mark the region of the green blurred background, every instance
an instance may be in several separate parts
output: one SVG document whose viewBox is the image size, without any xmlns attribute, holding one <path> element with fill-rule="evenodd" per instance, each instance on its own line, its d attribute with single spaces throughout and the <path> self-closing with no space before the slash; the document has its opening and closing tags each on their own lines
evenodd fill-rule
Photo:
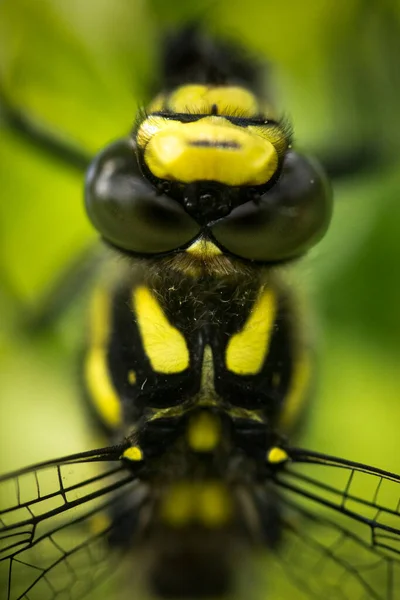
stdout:
<svg viewBox="0 0 400 600">
<path fill-rule="evenodd" d="M 400 368 L 400 205 L 399 201 L 400 180 L 400 71 L 400 3 L 386 0 L 334 2 L 330 0 L 271 2 L 264 0 L 201 2 L 126 0 L 59 1 L 3 0 L 0 5 L 0 80 L 9 99 L 41 125 L 92 154 L 131 129 L 138 106 L 147 99 L 147 91 L 156 76 L 156 60 L 160 31 L 192 18 L 203 18 L 217 34 L 233 37 L 274 64 L 273 77 L 278 104 L 294 123 L 297 146 L 312 153 L 342 152 L 354 146 L 377 149 L 382 160 L 378 167 L 335 183 L 335 214 L 330 233 L 298 269 L 295 283 L 307 292 L 312 316 L 310 327 L 319 347 L 320 365 L 319 390 L 302 445 L 400 472 Z M 85 218 L 82 200 L 82 177 L 77 171 L 37 151 L 3 127 L 0 131 L 0 298 L 1 322 L 0 345 L 0 470 L 93 447 L 99 442 L 82 412 L 76 378 L 76 354 L 83 342 L 85 293 L 49 331 L 31 336 L 24 333 L 19 324 L 25 315 L 35 311 L 60 274 L 97 238 Z"/>
</svg>

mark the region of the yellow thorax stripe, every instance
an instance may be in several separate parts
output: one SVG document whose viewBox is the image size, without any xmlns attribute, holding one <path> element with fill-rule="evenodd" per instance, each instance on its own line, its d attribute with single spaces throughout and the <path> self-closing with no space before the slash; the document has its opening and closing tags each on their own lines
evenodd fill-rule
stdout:
<svg viewBox="0 0 400 600">
<path fill-rule="evenodd" d="M 190 363 L 190 357 L 185 338 L 179 330 L 170 324 L 162 308 L 159 303 L 146 286 L 140 286 L 133 291 L 132 302 L 144 349 L 154 371 L 167 374 L 179 373 L 188 368 Z"/>
<path fill-rule="evenodd" d="M 239 375 L 253 375 L 258 373 L 261 369 L 268 351 L 276 315 L 277 306 L 276 297 L 272 289 L 265 289 L 260 295 L 253 307 L 249 317 L 242 330 L 230 338 L 226 350 L 226 365 L 227 369 Z"/>
<path fill-rule="evenodd" d="M 119 397 L 111 379 L 107 361 L 107 352 L 110 333 L 111 301 L 109 294 L 104 289 L 99 289 L 95 291 L 92 300 L 90 330 L 90 343 L 84 366 L 85 379 L 91 400 L 102 419 L 110 428 L 117 428 L 121 422 L 121 407 Z"/>
</svg>

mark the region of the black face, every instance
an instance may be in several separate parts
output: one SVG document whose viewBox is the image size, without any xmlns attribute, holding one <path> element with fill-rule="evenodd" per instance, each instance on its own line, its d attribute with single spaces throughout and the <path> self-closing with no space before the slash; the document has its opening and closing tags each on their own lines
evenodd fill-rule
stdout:
<svg viewBox="0 0 400 600">
<path fill-rule="evenodd" d="M 199 182 L 184 186 L 178 183 L 162 182 L 157 187 L 146 178 L 140 169 L 135 147 L 128 141 L 121 141 L 111 145 L 94 160 L 87 173 L 85 201 L 88 214 L 93 224 L 105 239 L 120 250 L 137 255 L 155 255 L 184 250 L 200 235 L 210 239 L 225 252 L 236 255 L 240 258 L 268 263 L 287 260 L 303 254 L 322 238 L 330 222 L 332 207 L 331 191 L 324 174 L 317 164 L 292 150 L 286 153 L 279 179 L 266 191 L 256 188 L 232 188 L 211 182 Z"/>
</svg>

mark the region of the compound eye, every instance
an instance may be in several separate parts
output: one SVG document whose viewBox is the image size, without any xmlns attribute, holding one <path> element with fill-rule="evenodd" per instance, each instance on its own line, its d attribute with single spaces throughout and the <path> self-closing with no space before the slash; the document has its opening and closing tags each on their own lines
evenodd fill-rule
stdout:
<svg viewBox="0 0 400 600">
<path fill-rule="evenodd" d="M 138 167 L 134 148 L 129 141 L 120 141 L 111 145 L 95 158 L 88 170 L 85 187 L 85 202 L 87 213 L 93 225 L 106 240 L 122 250 L 140 254 L 155 254 L 172 251 L 184 246 L 198 234 L 200 228 L 179 203 L 162 194 L 158 194 L 156 189 L 142 176 Z"/>
<path fill-rule="evenodd" d="M 233 210 L 229 216 L 212 226 L 212 231 L 217 241 L 229 251 L 245 259 L 267 262 L 277 262 L 297 257 L 304 253 L 317 243 L 324 235 L 330 223 L 332 212 L 332 193 L 325 174 L 316 162 L 291 150 L 285 157 L 281 177 L 273 187 L 256 200 L 248 202 Z"/>
</svg>

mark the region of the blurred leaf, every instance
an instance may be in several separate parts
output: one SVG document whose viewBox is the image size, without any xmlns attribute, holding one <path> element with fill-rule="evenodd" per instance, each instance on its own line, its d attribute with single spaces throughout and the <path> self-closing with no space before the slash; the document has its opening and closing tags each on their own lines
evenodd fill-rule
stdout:
<svg viewBox="0 0 400 600">
<path fill-rule="evenodd" d="M 60 169 L 58 162 L 47 159 L 32 152 L 30 148 L 13 138 L 7 131 L 3 131 L 0 146 L 0 174 L 2 185 L 2 201 L 0 205 L 0 230 L 1 266 L 3 275 L 10 284 L 16 297 L 32 303 L 54 279 L 56 274 L 64 268 L 74 254 L 80 252 L 95 236 L 84 213 L 82 196 L 83 178 L 68 170 Z"/>
<path fill-rule="evenodd" d="M 144 76 L 152 54 L 151 36 L 145 17 L 144 2 L 90 3 L 84 9 L 81 3 L 44 0 L 39 5 L 28 0 L 5 0 L 0 5 L 0 37 L 1 41 L 0 72 L 5 91 L 16 105 L 54 130 L 62 132 L 79 144 L 93 152 L 110 140 L 127 133 L 134 119 L 137 104 L 144 92 Z"/>
</svg>

